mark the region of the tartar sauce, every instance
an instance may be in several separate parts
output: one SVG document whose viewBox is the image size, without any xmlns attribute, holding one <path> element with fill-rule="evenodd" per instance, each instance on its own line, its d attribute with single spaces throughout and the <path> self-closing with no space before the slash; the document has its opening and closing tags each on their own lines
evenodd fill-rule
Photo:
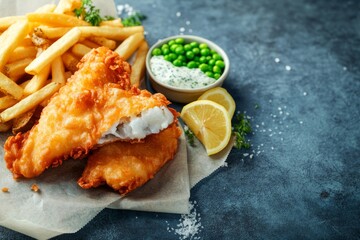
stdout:
<svg viewBox="0 0 360 240">
<path fill-rule="evenodd" d="M 197 68 L 191 69 L 187 67 L 178 67 L 174 66 L 171 62 L 167 61 L 161 56 L 153 56 L 150 60 L 150 67 L 152 72 L 157 79 L 163 83 L 171 86 L 184 88 L 191 89 L 204 87 L 216 81 L 216 79 L 206 76 L 201 70 Z"/>
</svg>

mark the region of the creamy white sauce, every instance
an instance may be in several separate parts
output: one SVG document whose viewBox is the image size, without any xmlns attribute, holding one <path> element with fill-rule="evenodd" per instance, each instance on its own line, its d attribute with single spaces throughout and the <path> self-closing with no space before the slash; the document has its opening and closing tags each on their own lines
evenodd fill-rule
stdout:
<svg viewBox="0 0 360 240">
<path fill-rule="evenodd" d="M 119 122 L 114 124 L 108 131 L 104 133 L 100 140 L 98 142 L 99 145 L 109 142 L 111 142 L 117 139 L 128 140 L 141 139 L 145 138 L 148 134 L 155 134 L 168 127 L 174 120 L 174 116 L 171 112 L 167 107 L 153 107 L 155 108 L 148 109 L 144 111 L 138 116 L 131 117 L 129 121 L 125 122 Z"/>
<path fill-rule="evenodd" d="M 206 76 L 200 69 L 196 68 L 192 69 L 185 67 L 178 67 L 174 66 L 171 62 L 167 61 L 161 56 L 153 56 L 150 60 L 150 67 L 152 72 L 157 79 L 163 83 L 171 86 L 184 88 L 189 89 L 204 87 L 216 81 L 216 79 Z"/>
</svg>

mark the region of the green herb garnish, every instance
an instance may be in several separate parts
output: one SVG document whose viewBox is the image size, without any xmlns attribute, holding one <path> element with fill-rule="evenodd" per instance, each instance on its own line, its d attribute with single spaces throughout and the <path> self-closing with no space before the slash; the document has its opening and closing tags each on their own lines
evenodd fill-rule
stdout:
<svg viewBox="0 0 360 240">
<path fill-rule="evenodd" d="M 188 142 L 190 146 L 194 147 L 195 145 L 195 141 L 194 143 L 195 136 L 193 132 L 188 128 L 186 126 L 185 130 L 185 134 Z"/>
<path fill-rule="evenodd" d="M 239 149 L 243 148 L 248 149 L 250 148 L 250 144 L 246 139 L 246 135 L 252 132 L 251 126 L 249 121 L 245 118 L 244 114 L 237 114 L 236 117 L 236 122 L 233 127 L 233 135 L 234 133 L 236 139 L 234 145 L 235 148 Z"/>
<path fill-rule="evenodd" d="M 122 19 L 122 22 L 123 26 L 127 27 L 130 26 L 138 26 L 142 25 L 142 21 L 146 19 L 146 16 L 138 12 L 135 12 L 135 13 L 127 17 Z"/>
<path fill-rule="evenodd" d="M 98 26 L 103 20 L 101 16 L 100 15 L 100 10 L 95 7 L 92 2 L 92 0 L 82 0 L 82 4 L 80 8 L 74 10 L 75 15 L 83 19 L 87 22 L 94 26 Z"/>
</svg>

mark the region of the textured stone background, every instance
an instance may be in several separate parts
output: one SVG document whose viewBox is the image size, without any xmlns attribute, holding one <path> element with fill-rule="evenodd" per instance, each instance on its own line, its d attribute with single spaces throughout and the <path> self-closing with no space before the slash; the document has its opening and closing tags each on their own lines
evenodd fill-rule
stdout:
<svg viewBox="0 0 360 240">
<path fill-rule="evenodd" d="M 274 1 L 258 0 L 254 1 L 234 0 L 195 1 L 161 0 L 150 1 L 140 0 L 129 3 L 148 17 L 144 23 L 149 43 L 154 44 L 158 39 L 181 33 L 198 35 L 214 41 L 228 53 L 231 63 L 231 72 L 224 86 L 235 98 L 238 110 L 250 117 L 254 133 L 250 138 L 253 145 L 251 150 L 232 150 L 227 167 L 223 167 L 191 190 L 191 201 L 196 202 L 197 219 L 203 229 L 192 239 L 360 239 L 360 84 L 360 1 L 290 1 L 282 0 Z M 171 228 L 178 229 L 177 224 L 181 223 L 179 215 L 112 210 L 104 210 L 78 233 L 60 236 L 55 239 L 180 239 Z M 0 227 L 0 239 L 27 239 L 22 235 Z M 117 0 L 117 4 L 127 3 Z M 175 105 L 179 110 L 181 105 Z"/>
</svg>

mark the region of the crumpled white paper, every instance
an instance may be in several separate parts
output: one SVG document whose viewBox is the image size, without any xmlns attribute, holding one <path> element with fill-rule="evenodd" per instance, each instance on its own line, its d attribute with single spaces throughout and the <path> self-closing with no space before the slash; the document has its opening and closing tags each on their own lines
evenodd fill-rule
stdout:
<svg viewBox="0 0 360 240">
<path fill-rule="evenodd" d="M 15 181 L 7 168 L 3 158 L 4 153 L 3 146 L 6 139 L 10 134 L 2 133 L 0 137 L 0 189 L 4 187 L 10 188 L 8 193 L 0 192 L 0 225 L 38 239 L 47 239 L 65 233 L 74 233 L 83 227 L 101 211 L 105 208 L 122 209 L 157 212 L 178 213 L 189 213 L 188 203 L 190 195 L 190 189 L 225 163 L 227 157 L 232 147 L 233 141 L 231 141 L 226 149 L 212 157 L 208 157 L 201 143 L 196 140 L 196 147 L 187 146 L 184 134 L 180 137 L 179 149 L 174 159 L 165 165 L 153 179 L 140 188 L 130 193 L 126 197 L 122 197 L 110 189 L 105 187 L 87 190 L 81 189 L 76 182 L 80 176 L 85 165 L 85 160 L 66 160 L 61 166 L 47 170 L 39 177 L 35 179 Z M 0 17 L 12 15 L 21 15 L 32 11 L 45 4 L 58 2 L 49 0 L 25 1 L 0 0 Z M 95 4 L 100 7 L 102 15 L 116 15 L 114 2 L 110 0 L 94 0 Z M 36 183 L 40 189 L 39 193 L 30 190 L 32 184 Z"/>
</svg>

